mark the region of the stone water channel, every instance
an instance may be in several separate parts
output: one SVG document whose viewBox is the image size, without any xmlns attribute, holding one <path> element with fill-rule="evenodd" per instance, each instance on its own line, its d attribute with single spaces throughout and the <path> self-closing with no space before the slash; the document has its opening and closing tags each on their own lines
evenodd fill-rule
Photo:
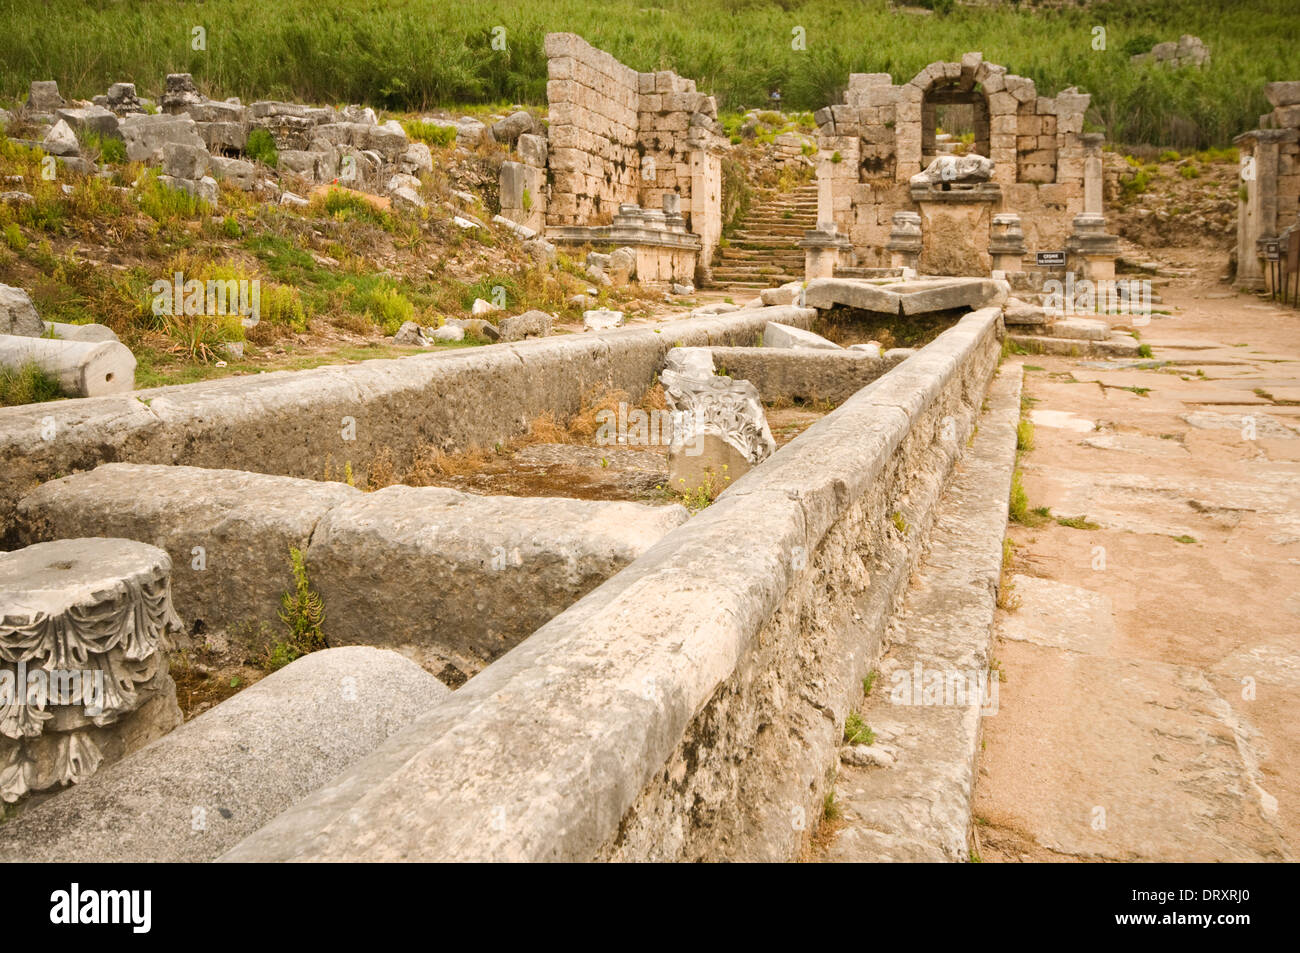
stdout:
<svg viewBox="0 0 1300 953">
<path fill-rule="evenodd" d="M 805 712 L 779 713 L 801 675 L 779 672 L 798 632 L 779 604 L 804 605 L 815 637 L 858 646 L 841 655 L 863 665 L 921 545 L 928 516 L 916 512 L 914 535 L 892 541 L 889 497 L 906 498 L 911 474 L 938 489 L 959 453 L 998 348 L 1005 283 L 957 279 L 942 302 L 955 324 L 921 350 L 843 349 L 808 331 L 821 311 L 803 306 L 754 307 L 719 316 L 346 367 L 204 383 L 0 411 L 0 438 L 11 467 L 3 493 L 6 644 L 62 597 L 71 616 L 93 615 L 111 598 L 100 584 L 30 578 L 40 546 L 68 547 L 72 566 L 87 546 L 135 547 L 165 584 L 151 638 L 170 646 L 204 632 L 267 633 L 294 582 L 287 553 L 296 548 L 324 607 L 330 648 L 304 657 L 183 725 L 142 705 L 112 712 L 94 729 L 98 763 L 41 762 L 22 737 L 8 741 L 9 772 L 45 787 L 5 791 L 25 809 L 0 828 L 0 855 L 37 860 L 22 844 L 45 843 L 46 859 L 88 859 L 76 818 L 122 831 L 95 848 L 100 859 L 216 859 L 314 792 L 327 803 L 385 788 L 393 755 L 455 734 L 475 738 L 461 766 L 478 784 L 518 786 L 540 812 L 571 784 L 593 785 L 598 815 L 547 829 L 546 846 L 519 832 L 479 849 L 483 856 L 792 856 L 807 835 L 767 818 L 754 836 L 735 840 L 724 830 L 760 819 L 694 822 L 676 782 L 663 789 L 655 774 L 681 772 L 705 724 L 726 724 L 716 750 L 683 779 L 715 798 L 722 795 L 719 757 L 734 746 L 755 758 L 742 803 L 758 804 L 773 753 L 749 733 L 760 709 L 794 732 L 823 736 L 780 783 L 808 779 L 779 795 L 808 812 L 838 741 Z M 392 485 L 372 492 L 319 477 L 346 462 L 359 483 L 378 454 L 409 465 L 424 443 L 450 455 L 517 438 L 542 414 L 571 417 L 591 394 L 620 391 L 640 401 L 663 374 L 670 403 L 690 386 L 727 406 L 708 431 L 781 447 L 726 487 L 718 501 L 693 517 L 678 503 L 474 493 L 443 486 Z M 504 731 L 472 696 L 504 698 L 492 682 L 523 678 L 513 691 L 556 690 L 533 726 L 543 743 L 524 763 L 509 756 L 517 726 Z M 306 807 L 310 836 L 292 811 L 242 848 L 267 856 L 313 849 L 334 808 Z M 592 776 L 581 752 L 639 740 L 630 775 Z M 145 836 L 151 826 L 173 824 L 183 801 L 212 837 Z M 423 827 L 401 843 L 405 858 L 453 854 Z M 528 462 L 561 452 L 569 467 L 589 448 L 535 443 L 518 451 Z M 775 440 L 747 389 L 802 434 Z M 462 415 L 467 386 L 498 402 L 496 415 Z M 853 679 L 836 663 L 827 704 L 843 710 Z M 630 734 L 612 723 L 647 705 L 642 728 Z M 320 755 L 303 762 L 287 750 L 307 736 Z M 448 801 L 435 812 L 454 830 L 464 808 Z M 826 580 L 847 572 L 851 592 L 829 597 Z M 747 402 L 760 413 L 759 428 L 735 423 Z M 871 617 L 863 632 L 834 620 L 862 619 L 868 591 Z M 235 757 L 224 739 L 245 735 L 256 741 Z M 268 765 L 288 765 L 279 783 L 266 785 Z M 705 365 L 720 373 L 673 384 Z M 895 281 L 893 310 L 913 289 Z M 890 569 L 875 582 L 863 559 Z M 635 823 L 605 827 L 611 811 Z M 155 791 L 146 807 L 126 792 Z M 869 521 L 845 537 L 844 519 Z M 608 457 L 651 452 L 614 446 Z M 368 773 L 366 782 L 347 781 L 348 768 Z M 823 290 L 828 305 L 850 288 Z"/>
</svg>

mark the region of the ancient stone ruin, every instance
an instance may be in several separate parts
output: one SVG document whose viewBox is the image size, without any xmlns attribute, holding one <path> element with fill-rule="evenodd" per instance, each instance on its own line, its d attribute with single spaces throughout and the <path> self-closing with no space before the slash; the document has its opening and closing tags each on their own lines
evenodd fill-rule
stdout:
<svg viewBox="0 0 1300 953">
<path fill-rule="evenodd" d="M 1053 96 L 1040 96 L 1033 82 L 970 52 L 957 62 L 933 62 L 905 84 L 895 85 L 889 74 L 851 74 L 844 102 L 819 110 L 818 232 L 845 237 L 857 260 L 838 263 L 878 269 L 897 265 L 896 254 L 910 252 L 916 221 L 896 215 L 920 215 L 919 270 L 926 273 L 986 275 L 992 272 L 994 216 L 1018 214 L 1027 252 L 1062 249 L 1075 229 L 1074 218 L 1084 212 L 1101 213 L 1101 137 L 1084 134 L 1084 116 L 1091 98 L 1071 87 Z M 958 163 L 978 155 L 985 161 L 962 171 L 947 158 L 962 150 Z M 958 142 L 950 130 L 966 131 L 966 140 Z"/>
<path fill-rule="evenodd" d="M 501 182 L 503 215 L 546 234 L 547 239 L 561 245 L 612 244 L 635 250 L 634 273 L 641 282 L 663 286 L 706 281 L 721 228 L 721 155 L 728 142 L 721 134 L 714 98 L 697 91 L 695 82 L 668 71 L 638 73 L 574 34 L 547 35 L 549 129 L 546 138 L 519 146 L 519 161 L 504 164 Z"/>
<path fill-rule="evenodd" d="M 1007 518 L 1028 507 L 1017 462 L 1032 445 L 1026 370 L 1100 401 L 1147 398 L 1144 369 L 1193 386 L 1192 357 L 1158 369 L 1110 286 L 1120 246 L 1103 203 L 1102 133 L 1083 131 L 1091 96 L 1071 87 L 1050 96 L 978 53 L 932 63 L 904 84 L 885 74 L 851 73 L 843 102 L 818 110 L 816 151 L 797 136 L 773 143 L 776 162 L 817 171 L 765 212 L 781 267 L 718 290 L 713 273 L 722 241 L 722 163 L 729 147 L 714 98 L 672 71 L 638 72 L 572 33 L 547 35 L 547 118 L 519 108 L 492 120 L 438 120 L 455 140 L 486 153 L 501 209 L 490 225 L 473 217 L 473 194 L 441 223 L 453 237 L 492 226 L 525 280 L 569 272 L 577 285 L 545 284 L 545 307 L 567 298 L 567 321 L 530 303 L 507 307 L 469 283 L 457 317 L 402 312 L 382 332 L 387 356 L 137 389 L 136 359 L 108 327 L 44 322 L 25 289 L 0 284 L 0 370 L 38 367 L 68 398 L 0 407 L 0 858 L 9 861 L 788 861 L 807 858 L 968 861 L 989 678 L 997 679 L 993 631 L 1009 610 Z M 423 216 L 434 153 L 369 108 L 208 99 L 188 74 L 171 74 L 155 107 L 124 82 L 89 104 L 68 104 L 53 82 L 32 82 L 25 115 L 66 174 L 98 175 L 80 133 L 115 137 L 158 183 L 217 205 L 232 185 L 264 203 L 309 203 L 272 176 L 282 171 L 313 193 L 340 185 Z M 1273 111 L 1239 139 L 1243 161 L 1237 280 L 1267 286 L 1271 257 L 1296 229 L 1300 184 L 1300 82 L 1268 85 Z M 857 718 L 877 679 L 931 668 L 946 684 L 970 674 L 979 691 L 942 704 L 908 701 L 870 727 Z M 197 653 L 262 665 L 257 678 L 181 714 Z M 1167 507 L 1172 494 L 1107 458 L 1103 500 Z M 1080 419 L 1057 444 L 1133 452 L 1098 420 Z M 837 771 L 851 769 L 857 825 L 832 846 Z M 1189 441 L 1165 433 L 1136 444 L 1143 460 L 1187 454 Z M 1225 718 L 1209 736 L 1219 752 L 1245 750 L 1249 731 Z M 1040 523 L 1092 534 L 1102 526 L 1041 506 Z M 1016 353 L 1072 359 L 1047 369 L 1005 359 Z M 1173 665 L 1162 689 L 1210 680 Z M 656 309 L 610 295 L 636 281 Z M 1071 648 L 1070 664 L 1087 673 L 1096 656 Z M 1139 687 L 1144 718 L 1164 696 Z M 344 270 L 337 259 L 311 256 L 331 276 Z M 1162 531 L 1166 549 L 1190 542 Z"/>
<path fill-rule="evenodd" d="M 1245 288 L 1265 288 L 1271 292 L 1280 286 L 1278 262 L 1285 258 L 1291 235 L 1295 230 L 1300 209 L 1300 81 L 1267 83 L 1264 93 L 1275 109 L 1259 118 L 1259 128 L 1242 134 L 1234 140 L 1241 150 L 1241 190 L 1237 219 L 1237 282 Z"/>
</svg>

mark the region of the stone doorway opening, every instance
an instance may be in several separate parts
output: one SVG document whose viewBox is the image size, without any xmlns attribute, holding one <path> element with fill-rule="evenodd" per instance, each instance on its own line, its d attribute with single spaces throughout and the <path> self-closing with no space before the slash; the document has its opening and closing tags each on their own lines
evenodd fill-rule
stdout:
<svg viewBox="0 0 1300 953">
<path fill-rule="evenodd" d="M 964 90 L 954 84 L 934 87 L 926 93 L 922 101 L 922 166 L 927 166 L 940 154 L 977 154 L 988 158 L 990 149 L 990 117 L 987 97 L 980 91 L 973 89 Z"/>
</svg>

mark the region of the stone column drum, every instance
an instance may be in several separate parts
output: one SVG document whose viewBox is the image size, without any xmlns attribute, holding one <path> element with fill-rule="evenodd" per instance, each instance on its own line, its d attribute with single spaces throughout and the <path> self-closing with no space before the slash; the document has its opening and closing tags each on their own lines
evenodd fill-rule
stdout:
<svg viewBox="0 0 1300 953">
<path fill-rule="evenodd" d="M 169 634 L 182 626 L 171 604 L 169 558 L 163 550 L 128 539 L 85 538 L 45 542 L 0 555 L 0 798 L 11 803 L 31 793 L 85 780 L 106 760 L 115 760 L 170 731 L 182 721 L 165 654 Z"/>
</svg>

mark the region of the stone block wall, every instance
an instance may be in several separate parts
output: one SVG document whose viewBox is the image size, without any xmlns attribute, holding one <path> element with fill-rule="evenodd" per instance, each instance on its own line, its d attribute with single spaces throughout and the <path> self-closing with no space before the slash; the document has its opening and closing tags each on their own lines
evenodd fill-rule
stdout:
<svg viewBox="0 0 1300 953">
<path fill-rule="evenodd" d="M 924 169 L 936 156 L 937 108 L 968 109 L 975 140 L 970 150 L 994 160 L 993 181 L 1003 189 L 1002 210 L 1021 214 L 1029 250 L 1063 248 L 1074 215 L 1084 210 L 1084 167 L 1083 120 L 1091 97 L 1070 87 L 1053 97 L 1040 96 L 1032 80 L 1009 73 L 1005 67 L 984 62 L 981 53 L 966 53 L 959 62 L 933 62 L 905 84 L 894 85 L 890 73 L 851 73 L 843 103 L 826 107 L 816 113 L 822 157 L 819 166 L 819 220 L 832 219 L 853 244 L 861 264 L 872 267 L 889 265 L 887 243 L 893 212 L 917 210 L 906 189 L 909 178 Z"/>
<path fill-rule="evenodd" d="M 927 538 L 936 502 L 962 453 L 1000 355 L 1001 311 L 991 308 L 969 314 L 908 360 L 867 386 L 733 485 L 720 499 L 502 657 L 374 752 L 223 855 L 223 861 L 433 860 L 560 861 L 792 860 L 798 856 L 821 809 L 848 709 L 859 696 Z M 892 520 L 901 512 L 913 530 L 900 535 Z"/>
<path fill-rule="evenodd" d="M 547 227 L 592 226 L 609 224 L 623 202 L 649 209 L 662 209 L 665 195 L 677 195 L 689 230 L 702 238 L 705 262 L 721 231 L 721 157 L 726 148 L 714 98 L 697 91 L 695 82 L 669 71 L 637 72 L 572 33 L 547 34 L 550 192 L 544 217 Z"/>
<path fill-rule="evenodd" d="M 548 59 L 548 85 L 550 167 L 553 179 L 547 224 L 608 224 L 619 204 L 636 202 L 640 183 L 638 146 L 639 138 L 640 74 L 573 34 L 547 34 L 544 48 Z"/>
</svg>

